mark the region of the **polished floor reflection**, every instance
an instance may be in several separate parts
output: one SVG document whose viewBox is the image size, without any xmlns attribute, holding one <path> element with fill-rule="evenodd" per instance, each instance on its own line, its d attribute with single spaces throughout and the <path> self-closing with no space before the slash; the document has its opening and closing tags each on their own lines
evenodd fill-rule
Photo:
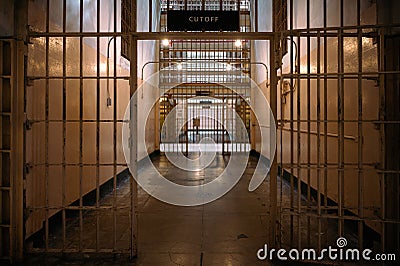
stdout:
<svg viewBox="0 0 400 266">
<path fill-rule="evenodd" d="M 144 193 L 139 194 L 139 252 L 138 261 L 139 265 L 254 265 L 261 262 L 257 261 L 256 252 L 267 241 L 267 181 L 255 192 L 251 193 L 247 190 L 250 178 L 257 163 L 256 159 L 252 158 L 244 175 L 237 185 L 231 191 L 221 198 L 211 203 L 202 206 L 192 207 L 177 207 L 159 201 Z M 171 181 L 181 184 L 190 185 L 202 184 L 210 181 L 216 177 L 222 172 L 229 160 L 228 156 L 219 155 L 209 167 L 201 171 L 184 175 L 163 157 L 158 158 L 155 163 L 162 174 Z"/>
<path fill-rule="evenodd" d="M 273 263 L 268 261 L 258 261 L 256 253 L 268 240 L 268 207 L 269 183 L 267 178 L 255 192 L 248 192 L 248 185 L 258 161 L 257 157 L 250 156 L 245 173 L 235 187 L 220 199 L 205 205 L 193 207 L 181 207 L 172 205 L 159 201 L 140 189 L 138 195 L 138 256 L 134 261 L 128 262 L 126 257 L 105 258 L 98 255 L 83 257 L 73 260 L 73 266 L 88 263 L 99 265 L 117 264 L 146 265 L 267 265 Z M 96 220 L 99 219 L 99 232 L 100 248 L 112 248 L 114 243 L 113 223 L 115 218 L 117 223 L 116 244 L 117 248 L 122 249 L 129 246 L 130 237 L 129 222 L 129 208 L 123 208 L 114 215 L 113 210 L 93 211 L 86 211 L 83 215 L 83 236 L 79 235 L 79 218 L 75 216 L 67 219 L 65 248 L 78 248 L 79 237 L 83 238 L 83 248 L 96 248 Z M 230 157 L 219 154 L 207 168 L 197 172 L 187 172 L 177 168 L 164 156 L 155 156 L 152 161 L 162 175 L 169 180 L 178 184 L 190 186 L 204 184 L 211 181 L 220 175 L 229 161 Z M 290 230 L 297 230 L 304 231 L 302 242 L 307 243 L 307 236 L 304 229 L 308 222 L 305 216 L 291 225 L 289 217 L 280 224 L 282 238 L 290 238 Z M 129 178 L 119 183 L 116 193 L 117 207 L 129 206 L 130 194 Z M 337 229 L 332 221 L 324 220 L 321 225 L 326 233 L 322 238 L 326 241 L 335 241 Z M 288 183 L 279 179 L 279 191 L 282 205 L 290 206 L 290 187 Z M 47 257 L 30 257 L 30 262 L 47 261 L 54 265 L 72 265 L 64 258 Z M 58 228 L 51 236 L 50 246 L 59 248 L 63 246 L 62 228 Z M 112 206 L 114 193 L 110 192 L 101 201 L 101 207 Z M 317 237 L 313 237 L 307 245 L 315 247 Z M 189 158 L 194 158 L 199 155 L 190 152 Z M 310 226 L 318 226 L 315 220 L 311 220 Z M 307 202 L 304 197 L 300 197 L 301 201 Z M 295 243 L 299 239 L 292 239 Z M 293 196 L 297 194 L 295 190 Z"/>
</svg>

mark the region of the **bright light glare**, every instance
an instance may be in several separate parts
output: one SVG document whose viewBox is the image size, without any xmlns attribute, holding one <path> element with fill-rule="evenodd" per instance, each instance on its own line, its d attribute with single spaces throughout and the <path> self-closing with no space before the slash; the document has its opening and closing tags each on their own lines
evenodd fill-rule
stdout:
<svg viewBox="0 0 400 266">
<path fill-rule="evenodd" d="M 102 72 L 106 72 L 107 70 L 107 64 L 105 63 L 100 63 L 100 71 Z"/>
<path fill-rule="evenodd" d="M 232 65 L 231 64 L 227 64 L 226 67 L 227 72 L 228 71 L 232 70 Z"/>
<path fill-rule="evenodd" d="M 169 46 L 169 40 L 167 39 L 163 39 L 162 41 L 162 45 L 166 47 L 167 46 Z"/>
<path fill-rule="evenodd" d="M 183 67 L 181 63 L 179 63 L 178 65 L 177 63 L 177 68 L 178 70 L 182 70 Z"/>
<path fill-rule="evenodd" d="M 236 48 L 237 47 L 241 47 L 242 45 L 242 41 L 240 40 L 236 40 L 235 43 Z"/>
</svg>

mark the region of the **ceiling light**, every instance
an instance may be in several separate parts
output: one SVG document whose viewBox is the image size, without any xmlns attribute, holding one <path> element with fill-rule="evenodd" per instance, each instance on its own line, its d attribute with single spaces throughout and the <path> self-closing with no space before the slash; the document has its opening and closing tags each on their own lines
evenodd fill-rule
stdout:
<svg viewBox="0 0 400 266">
<path fill-rule="evenodd" d="M 235 43 L 236 48 L 237 47 L 241 47 L 242 45 L 242 41 L 240 40 L 236 40 Z"/>
<path fill-rule="evenodd" d="M 162 42 L 162 46 L 166 47 L 169 46 L 169 40 L 167 39 L 163 39 Z"/>
</svg>

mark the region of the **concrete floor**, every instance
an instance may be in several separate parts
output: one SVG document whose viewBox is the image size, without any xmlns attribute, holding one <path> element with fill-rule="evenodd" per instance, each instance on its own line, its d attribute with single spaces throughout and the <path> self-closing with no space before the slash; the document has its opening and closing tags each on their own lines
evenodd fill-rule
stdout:
<svg viewBox="0 0 400 266">
<path fill-rule="evenodd" d="M 262 247 L 267 240 L 267 183 L 263 184 L 255 193 L 251 193 L 247 190 L 250 179 L 256 165 L 256 160 L 252 159 L 241 181 L 228 194 L 213 202 L 199 207 L 178 207 L 163 203 L 144 193 L 139 193 L 139 248 L 138 265 L 202 265 L 247 265 L 266 264 L 258 262 L 256 254 L 257 250 Z M 218 156 L 208 168 L 195 174 L 184 174 L 170 164 L 165 157 L 160 157 L 155 163 L 166 178 L 180 184 L 191 185 L 209 182 L 223 171 L 229 157 Z"/>
<path fill-rule="evenodd" d="M 248 185 L 257 163 L 257 158 L 251 156 L 246 171 L 240 181 L 231 191 L 221 198 L 206 205 L 193 207 L 179 207 L 164 203 L 152 197 L 139 188 L 138 197 L 138 257 L 130 263 L 125 256 L 116 256 L 112 257 L 83 255 L 77 258 L 42 255 L 37 256 L 31 255 L 25 264 L 36 265 L 45 263 L 49 265 L 83 265 L 87 264 L 102 265 L 118 264 L 143 265 L 272 265 L 268 260 L 262 262 L 257 259 L 256 252 L 267 242 L 268 222 L 268 181 L 266 181 L 254 192 L 248 192 Z M 190 185 L 202 184 L 210 181 L 218 176 L 222 172 L 229 160 L 229 156 L 218 155 L 208 168 L 198 172 L 184 172 L 174 166 L 163 156 L 158 156 L 153 159 L 153 163 L 166 178 L 179 184 Z M 113 248 L 113 230 L 114 214 L 110 209 L 102 212 L 84 211 L 82 242 L 84 248 L 96 248 L 96 224 L 99 219 L 99 248 Z M 116 245 L 119 249 L 129 247 L 130 234 L 129 225 L 129 208 L 116 212 L 117 231 L 116 236 Z M 79 248 L 79 219 L 75 216 L 67 219 L 65 248 Z M 125 180 L 117 187 L 117 206 L 129 206 L 129 181 Z M 50 236 L 50 247 L 62 248 L 62 231 L 60 229 Z M 282 203 L 288 204 L 290 192 L 290 188 L 287 182 L 282 182 Z M 289 219 L 282 218 L 281 233 L 283 239 L 287 238 L 290 228 Z M 330 237 L 334 242 L 336 229 L 334 225 L 326 222 L 322 225 Z M 113 204 L 112 193 L 102 198 L 101 207 Z M 312 241 L 311 245 L 315 245 L 316 237 L 312 235 Z M 306 224 L 303 218 L 300 224 Z M 311 227 L 317 226 L 311 221 Z M 304 232 L 304 240 L 308 236 Z"/>
</svg>

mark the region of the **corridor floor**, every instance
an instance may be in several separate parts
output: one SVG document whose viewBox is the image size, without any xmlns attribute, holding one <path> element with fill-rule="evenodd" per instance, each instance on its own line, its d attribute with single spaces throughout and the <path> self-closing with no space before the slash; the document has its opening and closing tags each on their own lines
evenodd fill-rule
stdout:
<svg viewBox="0 0 400 266">
<path fill-rule="evenodd" d="M 191 207 L 179 207 L 162 202 L 154 198 L 139 188 L 138 197 L 138 257 L 133 261 L 129 263 L 125 257 L 106 257 L 85 255 L 76 260 L 68 256 L 58 257 L 31 255 L 27 264 L 34 265 L 38 262 L 46 261 L 47 265 L 113 265 L 271 265 L 270 261 L 258 261 L 256 252 L 268 241 L 268 207 L 269 183 L 267 178 L 255 192 L 248 192 L 248 185 L 258 161 L 256 157 L 250 156 L 246 170 L 239 182 L 232 190 L 218 200 L 201 206 Z M 130 188 L 128 178 L 118 185 L 116 193 L 117 206 L 127 206 L 114 214 L 113 210 L 90 211 L 84 211 L 82 224 L 83 232 L 80 237 L 80 230 L 79 219 L 76 215 L 67 219 L 65 244 L 63 244 L 61 227 L 50 235 L 49 248 L 79 248 L 79 238 L 82 237 L 82 248 L 96 248 L 96 238 L 97 236 L 100 249 L 113 248 L 114 231 L 113 226 L 114 220 L 117 225 L 115 237 L 116 245 L 118 249 L 129 247 L 130 235 L 129 224 Z M 229 160 L 229 156 L 217 155 L 211 165 L 205 169 L 197 172 L 186 172 L 177 168 L 164 156 L 157 156 L 152 159 L 153 163 L 164 177 L 176 183 L 184 185 L 204 184 L 215 178 L 223 171 Z M 326 233 L 324 237 L 334 242 L 336 229 L 334 224 L 326 222 L 321 225 Z M 289 204 L 290 196 L 290 187 L 287 182 L 279 183 L 281 190 L 282 204 Z M 283 239 L 287 238 L 290 230 L 289 219 L 281 218 L 281 234 Z M 101 200 L 100 206 L 111 206 L 114 200 L 112 191 Z M 300 223 L 302 227 L 306 224 L 306 218 L 302 217 Z M 310 245 L 315 246 L 316 237 L 312 237 Z M 96 224 L 99 224 L 99 234 L 96 236 Z M 316 226 L 315 222 L 311 221 L 311 226 Z"/>
<path fill-rule="evenodd" d="M 248 191 L 248 185 L 257 162 L 253 157 L 249 162 L 245 174 L 236 186 L 231 191 L 221 198 L 206 205 L 194 207 L 178 207 L 161 202 L 143 192 L 139 193 L 139 255 L 137 261 L 139 265 L 252 265 L 259 263 L 255 252 L 267 242 L 267 183 L 265 182 L 257 191 L 252 193 Z M 206 169 L 199 172 L 184 174 L 169 163 L 165 157 L 161 157 L 154 162 L 162 174 L 168 179 L 176 183 L 190 185 L 209 182 L 223 171 L 230 157 L 217 156 L 212 164 Z"/>
</svg>

